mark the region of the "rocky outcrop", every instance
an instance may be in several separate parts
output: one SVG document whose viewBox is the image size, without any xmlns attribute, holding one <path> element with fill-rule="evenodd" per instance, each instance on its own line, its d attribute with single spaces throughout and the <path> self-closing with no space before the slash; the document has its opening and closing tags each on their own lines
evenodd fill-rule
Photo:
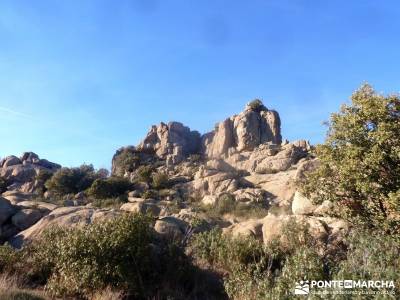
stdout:
<svg viewBox="0 0 400 300">
<path fill-rule="evenodd" d="M 0 161 L 0 177 L 6 181 L 8 186 L 7 189 L 25 192 L 33 192 L 41 188 L 44 183 L 36 180 L 37 175 L 42 171 L 52 173 L 61 167 L 61 166 L 44 159 L 40 159 L 38 155 L 32 152 L 25 152 L 21 157 L 11 156 L 4 158 Z"/>
<path fill-rule="evenodd" d="M 56 208 L 54 204 L 30 200 L 27 199 L 33 199 L 33 194 L 7 191 L 9 192 L 3 193 L 4 197 L 0 197 L 0 242 L 4 242 L 19 232 L 28 228 L 33 225 L 46 215 Z"/>
<path fill-rule="evenodd" d="M 13 247 L 20 248 L 24 243 L 38 238 L 43 231 L 49 228 L 57 226 L 69 228 L 74 227 L 80 227 L 91 224 L 97 220 L 102 220 L 115 217 L 119 214 L 118 211 L 97 209 L 84 207 L 61 207 L 54 210 L 35 224 L 12 238 L 9 241 Z"/>
<path fill-rule="evenodd" d="M 280 144 L 282 140 L 280 129 L 280 121 L 279 114 L 275 111 L 269 110 L 262 105 L 258 107 L 253 107 L 250 102 L 243 112 L 238 115 L 235 115 L 225 120 L 217 125 L 214 131 L 206 134 L 202 137 L 202 148 L 204 153 L 211 158 L 218 158 L 231 152 L 250 151 L 261 144 L 268 142 L 276 144 Z"/>
<path fill-rule="evenodd" d="M 200 149 L 200 142 L 201 140 L 199 132 L 190 130 L 190 128 L 185 126 L 181 123 L 177 122 L 171 122 L 167 124 L 163 123 L 157 126 L 152 126 L 144 140 L 139 145 L 137 149 L 147 151 L 153 151 L 159 157 L 167 160 L 167 163 L 172 164 L 181 162 L 184 159 L 191 154 L 198 153 Z"/>
</svg>

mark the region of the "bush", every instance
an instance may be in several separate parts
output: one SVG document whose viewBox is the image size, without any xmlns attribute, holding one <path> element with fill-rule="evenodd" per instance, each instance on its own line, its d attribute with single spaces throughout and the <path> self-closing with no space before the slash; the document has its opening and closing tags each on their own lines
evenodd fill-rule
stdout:
<svg viewBox="0 0 400 300">
<path fill-rule="evenodd" d="M 20 258 L 20 257 L 19 253 L 14 250 L 11 246 L 7 245 L 4 245 L 0 246 L 0 273 L 8 272 L 12 272 L 16 264 Z"/>
<path fill-rule="evenodd" d="M 228 213 L 233 212 L 236 206 L 236 201 L 234 196 L 230 194 L 226 193 L 219 196 L 214 207 L 215 211 L 220 215 L 222 215 Z"/>
<path fill-rule="evenodd" d="M 95 171 L 92 165 L 83 165 L 76 168 L 68 168 L 64 167 L 55 172 L 53 176 L 45 183 L 45 187 L 51 192 L 56 195 L 61 196 L 69 194 L 75 194 L 79 192 L 83 191 L 90 187 L 95 180 L 99 178 L 103 178 L 104 172 L 100 170 L 100 172 Z"/>
<path fill-rule="evenodd" d="M 124 148 L 121 153 L 120 153 L 115 157 L 113 169 L 113 175 L 120 176 L 124 176 L 125 172 L 133 172 L 140 164 L 140 157 L 135 149 L 131 148 Z"/>
<path fill-rule="evenodd" d="M 350 235 L 348 241 L 349 249 L 347 253 L 347 258 L 340 263 L 332 279 L 372 280 L 394 281 L 396 295 L 400 294 L 400 253 L 399 242 L 394 237 L 377 233 L 368 232 L 357 230 Z"/>
<path fill-rule="evenodd" d="M 302 187 L 305 194 L 320 203 L 325 200 L 329 200 L 337 204 L 340 209 L 337 214 L 348 219 L 353 223 L 393 233 L 400 232 L 400 158 L 398 154 L 400 150 L 400 96 L 383 96 L 378 94 L 368 85 L 364 85 L 352 95 L 352 105 L 343 105 L 339 113 L 332 114 L 327 138 L 324 144 L 317 147 L 316 154 L 320 161 L 320 165 L 317 170 L 308 175 Z"/>
<path fill-rule="evenodd" d="M 193 266 L 181 247 L 177 245 L 158 238 L 152 231 L 150 217 L 138 214 L 127 214 L 111 220 L 99 222 L 82 228 L 52 228 L 44 232 L 40 238 L 22 250 L 24 254 L 20 271 L 35 284 L 45 284 L 45 288 L 50 295 L 66 298 L 92 299 L 93 294 L 102 294 L 98 291 L 109 291 L 107 294 L 125 294 L 129 299 L 189 299 L 196 298 L 198 283 L 204 280 L 197 269 Z"/>
<path fill-rule="evenodd" d="M 96 179 L 88 190 L 88 195 L 94 198 L 99 199 L 105 199 L 110 198 L 117 197 L 124 194 L 124 193 L 132 188 L 132 184 L 127 178 L 115 177 L 113 176 L 108 178 L 102 178 Z"/>
<path fill-rule="evenodd" d="M 322 280 L 329 278 L 329 273 L 323 258 L 318 254 L 315 240 L 310 237 L 307 226 L 293 222 L 289 222 L 284 229 L 284 234 L 286 238 L 284 242 L 274 241 L 266 245 L 252 237 L 242 237 L 236 238 L 222 234 L 220 230 L 214 229 L 208 232 L 196 234 L 192 239 L 190 245 L 190 250 L 198 264 L 206 266 L 221 273 L 225 274 L 224 283 L 225 290 L 231 299 L 288 299 L 293 296 L 292 292 L 297 281 L 305 278 L 309 280 L 317 279 Z"/>
<path fill-rule="evenodd" d="M 248 103 L 248 107 L 249 107 L 254 111 L 259 112 L 263 110 L 267 110 L 266 109 L 261 100 L 259 99 L 256 99 L 252 100 L 252 101 Z"/>
<path fill-rule="evenodd" d="M 136 174 L 139 181 L 142 182 L 150 184 L 152 180 L 153 167 L 149 165 L 145 165 L 138 167 L 138 169 L 136 170 Z"/>
<path fill-rule="evenodd" d="M 268 210 L 265 204 L 261 201 L 259 202 L 245 203 L 237 201 L 233 195 L 228 193 L 225 193 L 220 195 L 214 205 L 210 207 L 205 207 L 205 209 L 210 216 L 217 218 L 226 214 L 232 214 L 239 218 L 260 218 L 264 217 L 268 214 Z"/>
<path fill-rule="evenodd" d="M 152 175 L 152 186 L 156 189 L 161 189 L 166 188 L 168 187 L 169 179 L 167 174 L 163 172 L 158 172 Z"/>
<path fill-rule="evenodd" d="M 134 217 L 126 216 L 92 225 L 81 229 L 53 229 L 45 233 L 40 242 L 36 243 L 33 255 L 36 267 L 36 272 L 47 279 L 47 289 L 54 295 L 83 295 L 108 287 L 122 287 L 130 291 L 134 295 L 144 295 L 146 281 L 153 279 L 153 266 L 151 260 L 151 247 L 152 235 L 149 224 L 149 218 L 138 215 Z"/>
</svg>

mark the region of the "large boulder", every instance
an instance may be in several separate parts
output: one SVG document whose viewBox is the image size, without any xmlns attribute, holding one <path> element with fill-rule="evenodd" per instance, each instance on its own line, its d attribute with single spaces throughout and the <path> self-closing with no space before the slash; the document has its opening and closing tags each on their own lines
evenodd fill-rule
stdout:
<svg viewBox="0 0 400 300">
<path fill-rule="evenodd" d="M 276 155 L 272 156 L 268 156 L 264 158 L 257 162 L 255 166 L 255 172 L 263 174 L 270 173 L 275 173 L 288 170 L 291 166 L 296 164 L 299 160 L 307 155 L 307 154 L 303 149 L 296 146 L 292 144 L 288 144 L 283 147 L 282 151 L 279 151 Z"/>
<path fill-rule="evenodd" d="M 311 200 L 306 197 L 298 191 L 296 191 L 293 198 L 292 205 L 292 210 L 293 214 L 298 215 L 311 215 L 315 211 L 316 207 L 312 202 Z"/>
<path fill-rule="evenodd" d="M 260 220 L 249 220 L 242 222 L 233 224 L 230 226 L 223 229 L 223 233 L 226 234 L 230 234 L 234 237 L 249 237 L 249 236 L 257 238 L 262 240 L 263 232 L 262 234 L 262 229 L 263 223 L 262 219 L 258 219 Z"/>
<path fill-rule="evenodd" d="M 1 167 L 5 168 L 10 167 L 16 165 L 22 164 L 21 160 L 17 157 L 12 155 L 5 158 L 1 166 Z"/>
<path fill-rule="evenodd" d="M 25 242 L 37 239 L 44 230 L 57 226 L 67 228 L 76 227 L 82 227 L 99 220 L 103 220 L 116 217 L 120 214 L 116 211 L 112 210 L 88 208 L 89 207 L 61 207 L 54 210 L 49 214 L 45 216 L 32 226 L 15 236 L 9 240 L 10 244 L 19 249 L 23 244 Z"/>
<path fill-rule="evenodd" d="M 158 216 L 161 212 L 161 208 L 155 204 L 150 202 L 146 202 L 142 201 L 143 202 L 130 202 L 123 204 L 120 208 L 120 210 L 128 212 L 146 214 L 150 214 L 154 216 Z"/>
<path fill-rule="evenodd" d="M 194 175 L 194 180 L 186 184 L 187 188 L 191 193 L 195 193 L 197 196 L 202 197 L 206 195 L 217 195 L 228 192 L 228 193 L 236 191 L 241 185 L 240 181 L 235 173 L 225 172 L 220 172 L 216 170 L 209 170 L 201 166 L 198 172 Z"/>
<path fill-rule="evenodd" d="M 19 230 L 24 230 L 28 228 L 34 224 L 41 219 L 43 215 L 42 214 L 39 210 L 27 208 L 27 209 L 24 208 L 16 213 L 12 218 L 12 224 L 16 226 Z"/>
<path fill-rule="evenodd" d="M 177 239 L 179 240 L 183 238 L 188 228 L 188 224 L 184 221 L 175 217 L 169 216 L 160 219 L 156 221 L 154 228 L 156 232 L 160 234 L 162 236 L 173 239 Z"/>
<path fill-rule="evenodd" d="M 318 240 L 325 240 L 328 235 L 323 222 L 319 219 L 315 217 L 298 216 L 282 215 L 278 216 L 270 214 L 263 219 L 263 225 L 262 229 L 263 235 L 263 240 L 265 244 L 267 244 L 276 239 L 283 241 L 285 240 L 284 231 L 285 226 L 291 221 L 293 221 L 299 224 L 307 225 L 309 229 L 309 234 L 314 238 Z"/>
<path fill-rule="evenodd" d="M 167 124 L 163 123 L 157 126 L 152 126 L 144 140 L 139 144 L 138 149 L 146 151 L 154 151 L 158 157 L 167 159 L 172 163 L 178 163 L 191 154 L 198 153 L 200 149 L 200 134 L 196 131 L 192 131 L 181 123 L 177 122 L 171 122 Z"/>
<path fill-rule="evenodd" d="M 275 111 L 269 110 L 262 105 L 257 107 L 248 104 L 243 112 L 238 115 L 235 115 L 225 120 L 217 125 L 214 131 L 206 134 L 202 138 L 202 145 L 203 151 L 209 158 L 218 158 L 229 153 L 229 150 L 233 152 L 238 151 L 252 150 L 259 145 L 268 142 L 272 142 L 277 144 L 281 144 L 280 121 L 279 114 Z M 232 147 L 234 151 L 230 150 Z"/>
<path fill-rule="evenodd" d="M 34 192 L 43 188 L 43 182 L 36 180 L 38 174 L 42 171 L 53 173 L 61 167 L 61 166 L 43 159 L 40 159 L 38 155 L 32 152 L 25 152 L 21 157 L 11 156 L 1 160 L 0 165 L 0 176 L 7 181 L 8 185 L 7 189 L 12 190 L 26 192 Z"/>
<path fill-rule="evenodd" d="M 46 202 L 38 201 L 21 201 L 15 204 L 15 205 L 20 208 L 25 208 L 36 209 L 40 211 L 41 213 L 46 214 L 56 209 L 58 207 L 55 204 Z"/>
<path fill-rule="evenodd" d="M 1 225 L 6 221 L 13 215 L 17 212 L 18 209 L 14 206 L 6 199 L 2 197 L 0 197 L 0 225 Z"/>
<path fill-rule="evenodd" d="M 3 197 L 10 201 L 11 203 L 15 205 L 16 204 L 23 201 L 28 201 L 34 198 L 34 195 L 31 193 L 26 193 L 18 191 L 7 191 L 3 193 L 2 196 Z"/>
<path fill-rule="evenodd" d="M 234 195 L 236 201 L 254 203 L 258 203 L 266 205 L 268 205 L 270 199 L 270 195 L 264 190 L 259 188 L 243 188 L 245 189 L 240 189 L 234 192 L 233 193 L 233 197 Z"/>
</svg>

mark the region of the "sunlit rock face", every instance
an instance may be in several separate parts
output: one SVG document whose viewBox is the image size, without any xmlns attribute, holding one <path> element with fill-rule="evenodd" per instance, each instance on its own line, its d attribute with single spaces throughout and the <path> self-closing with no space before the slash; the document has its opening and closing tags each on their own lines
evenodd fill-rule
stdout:
<svg viewBox="0 0 400 300">
<path fill-rule="evenodd" d="M 216 158 L 236 152 L 252 150 L 261 144 L 268 142 L 276 144 L 280 144 L 282 140 L 280 126 L 281 126 L 279 114 L 275 111 L 269 110 L 262 104 L 256 107 L 252 106 L 249 102 L 244 111 L 225 120 L 217 125 L 214 131 L 213 131 L 202 136 L 202 150 L 209 158 Z"/>
</svg>

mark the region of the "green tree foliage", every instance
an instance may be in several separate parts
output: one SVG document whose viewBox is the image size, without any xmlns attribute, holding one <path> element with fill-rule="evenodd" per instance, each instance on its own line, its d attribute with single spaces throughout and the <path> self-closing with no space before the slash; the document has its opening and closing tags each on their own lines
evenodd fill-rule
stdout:
<svg viewBox="0 0 400 300">
<path fill-rule="evenodd" d="M 124 148 L 121 153 L 116 156 L 114 161 L 115 167 L 115 171 L 117 176 L 122 176 L 127 172 L 133 172 L 140 164 L 140 157 L 136 151 L 130 148 Z"/>
<path fill-rule="evenodd" d="M 266 108 L 263 104 L 263 102 L 259 99 L 256 99 L 252 100 L 252 101 L 248 103 L 248 106 L 254 111 L 259 112 L 263 110 L 266 110 Z"/>
<path fill-rule="evenodd" d="M 317 202 L 329 200 L 337 204 L 341 217 L 345 216 L 351 221 L 391 232 L 399 232 L 400 228 L 400 127 L 400 99 L 398 95 L 386 96 L 378 94 L 368 85 L 364 85 L 351 96 L 351 105 L 343 105 L 340 112 L 332 114 L 330 121 L 328 134 L 324 144 L 317 146 L 316 153 L 321 165 L 315 171 L 308 175 L 302 186 L 306 195 L 313 198 Z"/>
<path fill-rule="evenodd" d="M 96 199 L 104 199 L 117 197 L 124 194 L 127 191 L 132 188 L 132 183 L 128 179 L 119 177 L 112 176 L 108 178 L 100 178 L 96 179 L 88 190 L 88 195 Z"/>
<path fill-rule="evenodd" d="M 60 196 L 70 194 L 74 194 L 85 190 L 90 187 L 95 180 L 104 176 L 104 171 L 96 172 L 92 165 L 83 165 L 75 168 L 68 168 L 64 167 L 55 172 L 53 176 L 48 180 L 46 181 L 45 186 L 48 190 L 55 194 Z"/>
</svg>

